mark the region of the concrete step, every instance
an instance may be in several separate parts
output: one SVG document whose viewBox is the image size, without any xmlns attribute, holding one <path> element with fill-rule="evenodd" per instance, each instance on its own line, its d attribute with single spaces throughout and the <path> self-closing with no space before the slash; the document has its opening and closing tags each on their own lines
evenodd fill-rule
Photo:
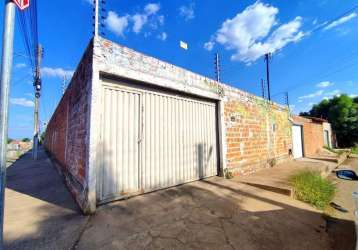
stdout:
<svg viewBox="0 0 358 250">
<path fill-rule="evenodd" d="M 260 183 L 249 181 L 243 181 L 239 182 L 241 183 L 258 188 L 268 191 L 284 195 L 291 197 L 293 197 L 293 191 L 292 187 L 285 185 L 281 185 L 266 183 Z"/>
</svg>

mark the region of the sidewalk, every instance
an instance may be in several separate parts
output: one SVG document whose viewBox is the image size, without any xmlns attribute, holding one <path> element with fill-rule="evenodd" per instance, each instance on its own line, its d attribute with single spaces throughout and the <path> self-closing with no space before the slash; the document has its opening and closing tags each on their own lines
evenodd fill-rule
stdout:
<svg viewBox="0 0 358 250">
<path fill-rule="evenodd" d="M 70 194 L 63 183 L 61 178 L 42 148 L 39 150 L 39 161 L 32 160 L 31 152 L 27 153 L 7 168 L 7 180 L 5 197 L 4 249 L 70 249 L 75 243 L 82 231 L 87 221 L 87 217 L 82 216 Z"/>
<path fill-rule="evenodd" d="M 266 190 L 271 191 L 289 196 L 293 194 L 291 186 L 289 183 L 289 178 L 294 174 L 300 171 L 307 169 L 320 172 L 322 176 L 327 176 L 332 170 L 336 168 L 337 164 L 333 162 L 314 159 L 303 158 L 296 160 L 288 161 L 281 163 L 277 165 L 272 168 L 261 169 L 255 173 L 245 176 L 238 176 L 233 178 L 234 181 Z"/>
</svg>

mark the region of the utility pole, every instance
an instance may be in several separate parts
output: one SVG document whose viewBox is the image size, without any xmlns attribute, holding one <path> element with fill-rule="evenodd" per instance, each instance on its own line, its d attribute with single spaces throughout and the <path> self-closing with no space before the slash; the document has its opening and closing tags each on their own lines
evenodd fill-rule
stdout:
<svg viewBox="0 0 358 250">
<path fill-rule="evenodd" d="M 38 156 L 38 152 L 39 134 L 39 102 L 41 87 L 41 81 L 40 68 L 42 56 L 42 46 L 39 44 L 37 48 L 36 68 L 35 73 L 34 88 L 35 86 L 35 97 L 34 118 L 34 126 L 33 147 L 33 160 L 37 160 Z"/>
<path fill-rule="evenodd" d="M 216 53 L 215 58 L 215 69 L 216 81 L 219 82 L 220 82 L 220 69 L 221 71 L 220 64 L 220 57 L 218 53 Z"/>
<path fill-rule="evenodd" d="M 67 78 L 65 74 L 63 77 L 62 90 L 62 94 L 64 94 L 66 90 L 66 86 Z"/>
<path fill-rule="evenodd" d="M 265 54 L 266 68 L 266 74 L 267 80 L 268 96 L 268 100 L 271 101 L 270 86 L 270 78 L 269 65 L 271 58 L 271 53 L 267 53 Z"/>
<path fill-rule="evenodd" d="M 14 28 L 15 8 L 15 4 L 9 0 L 5 0 L 4 12 L 3 33 L 3 42 L 1 68 L 0 105 L 0 155 L 1 187 L 0 194 L 1 192 L 0 203 L 1 214 L 0 217 L 0 249 L 3 245 L 3 236 L 4 214 L 4 198 L 5 192 L 6 170 L 7 137 L 8 129 L 8 113 L 9 95 L 10 89 L 11 75 L 13 60 L 13 50 Z"/>
<path fill-rule="evenodd" d="M 265 99 L 266 98 L 265 93 L 265 83 L 263 79 L 261 79 L 261 84 L 262 98 Z"/>
<path fill-rule="evenodd" d="M 93 1 L 94 7 L 93 9 L 94 13 L 94 17 L 93 15 L 94 21 L 94 36 L 97 37 L 99 36 L 99 13 L 100 15 L 99 6 L 99 1 L 101 0 L 95 0 Z"/>
<path fill-rule="evenodd" d="M 285 101 L 288 108 L 290 108 L 289 103 L 289 97 L 288 92 L 285 92 Z"/>
</svg>

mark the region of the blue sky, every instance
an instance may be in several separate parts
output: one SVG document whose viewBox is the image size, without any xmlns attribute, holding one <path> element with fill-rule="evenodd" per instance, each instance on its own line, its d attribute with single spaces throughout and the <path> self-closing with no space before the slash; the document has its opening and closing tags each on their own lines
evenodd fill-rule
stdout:
<svg viewBox="0 0 358 250">
<path fill-rule="evenodd" d="M 209 1 L 200 0 L 184 1 L 175 0 L 164 1 L 106 0 L 105 37 L 136 50 L 209 77 L 214 77 L 214 53 L 219 52 L 222 59 L 222 81 L 257 95 L 261 95 L 260 79 L 265 77 L 265 66 L 262 55 L 268 51 L 273 52 L 273 58 L 271 64 L 271 93 L 275 101 L 283 103 L 284 97 L 282 92 L 289 91 L 290 102 L 295 113 L 309 110 L 313 104 L 337 94 L 344 93 L 351 95 L 358 95 L 358 9 L 343 16 L 333 22 L 328 22 L 341 15 L 356 5 L 357 1 L 349 0 L 255 1 L 235 1 L 231 0 Z M 40 107 L 41 124 L 49 120 L 62 94 L 61 86 L 64 76 L 70 77 L 77 65 L 92 35 L 92 6 L 88 0 L 64 0 L 62 1 L 38 1 L 39 15 L 39 40 L 45 50 L 43 62 L 43 89 Z M 13 75 L 12 79 L 9 130 L 9 137 L 14 138 L 31 137 L 33 129 L 33 95 L 32 78 L 28 60 L 18 54 L 26 54 L 18 24 L 15 35 L 15 51 Z M 188 44 L 188 50 L 181 49 L 178 43 L 182 40 Z M 3 20 L 3 1 L 1 1 L 1 20 Z"/>
</svg>

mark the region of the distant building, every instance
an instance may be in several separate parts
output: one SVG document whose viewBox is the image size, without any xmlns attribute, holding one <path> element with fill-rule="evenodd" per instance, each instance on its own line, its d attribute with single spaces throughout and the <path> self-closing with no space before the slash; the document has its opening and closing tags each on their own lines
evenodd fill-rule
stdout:
<svg viewBox="0 0 358 250">
<path fill-rule="evenodd" d="M 293 119 L 292 137 L 293 141 L 293 152 L 294 158 L 299 158 L 305 156 L 313 156 L 320 152 L 324 147 L 332 148 L 336 146 L 335 136 L 332 130 L 329 122 L 325 119 L 312 117 L 294 116 Z"/>
</svg>

